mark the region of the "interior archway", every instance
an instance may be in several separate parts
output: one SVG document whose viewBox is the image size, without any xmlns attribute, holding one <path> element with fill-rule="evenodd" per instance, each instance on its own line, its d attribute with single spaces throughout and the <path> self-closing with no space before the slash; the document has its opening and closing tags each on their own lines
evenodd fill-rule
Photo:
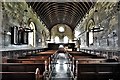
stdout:
<svg viewBox="0 0 120 80">
<path fill-rule="evenodd" d="M 54 43 L 60 43 L 59 37 L 57 36 L 56 36 L 54 41 L 56 42 Z"/>
<path fill-rule="evenodd" d="M 68 43 L 69 42 L 69 38 L 66 36 L 64 36 L 64 43 Z"/>
<path fill-rule="evenodd" d="M 71 29 L 68 25 L 64 24 L 58 24 L 54 26 L 53 27 L 51 30 L 51 43 L 53 39 L 54 40 L 57 35 L 59 38 L 59 43 L 69 43 L 70 40 L 71 42 L 74 38 L 73 33 Z M 61 28 L 62 31 L 60 31 Z M 64 39 L 65 37 L 66 41 Z M 55 40 L 54 42 L 56 42 Z"/>
</svg>

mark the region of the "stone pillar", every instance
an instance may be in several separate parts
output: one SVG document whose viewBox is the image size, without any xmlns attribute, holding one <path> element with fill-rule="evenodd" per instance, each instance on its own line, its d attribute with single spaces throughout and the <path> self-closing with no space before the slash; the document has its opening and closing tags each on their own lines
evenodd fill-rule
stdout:
<svg viewBox="0 0 120 80">
<path fill-rule="evenodd" d="M 1 35 L 2 31 L 2 18 L 3 20 L 2 11 L 2 2 L 0 2 L 0 48 L 2 48 L 2 42 L 3 44 L 2 39 L 2 33 Z"/>
<path fill-rule="evenodd" d="M 89 48 L 89 32 L 87 30 L 86 35 L 86 44 Z"/>
<path fill-rule="evenodd" d="M 2 48 L 2 33 L 1 35 L 2 29 L 2 2 L 0 0 L 0 48 Z M 2 52 L 0 52 L 0 63 L 2 63 Z M 0 71 L 2 71 L 2 65 L 0 65 Z M 2 79 L 2 74 L 0 74 L 0 80 Z"/>
<path fill-rule="evenodd" d="M 117 28 L 118 35 L 117 33 L 118 37 L 118 42 L 117 43 L 119 48 L 120 46 L 120 11 L 118 11 L 118 30 Z"/>
<path fill-rule="evenodd" d="M 107 31 L 105 30 L 109 28 L 110 19 L 112 18 L 110 18 L 106 20 L 105 21 L 103 25 L 104 25 L 104 31 Z M 108 42 L 100 43 L 100 45 L 103 44 L 107 44 L 103 46 L 109 46 L 110 42 L 109 44 L 109 38 L 106 39 L 107 41 Z M 100 41 L 99 40 L 99 42 L 100 42 Z M 101 47 L 102 47 L 102 46 L 101 45 Z"/>
</svg>

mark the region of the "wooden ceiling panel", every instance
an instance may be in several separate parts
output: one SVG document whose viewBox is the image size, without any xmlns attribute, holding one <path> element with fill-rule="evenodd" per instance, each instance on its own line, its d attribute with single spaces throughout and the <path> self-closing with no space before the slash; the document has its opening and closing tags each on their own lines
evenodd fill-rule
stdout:
<svg viewBox="0 0 120 80">
<path fill-rule="evenodd" d="M 54 25 L 59 24 L 64 24 L 69 25 L 72 30 L 74 30 L 74 29 L 79 22 L 85 15 L 94 4 L 94 2 L 61 2 L 63 3 L 57 2 L 27 2 L 29 6 L 31 6 L 33 9 L 38 15 L 50 31 Z"/>
</svg>

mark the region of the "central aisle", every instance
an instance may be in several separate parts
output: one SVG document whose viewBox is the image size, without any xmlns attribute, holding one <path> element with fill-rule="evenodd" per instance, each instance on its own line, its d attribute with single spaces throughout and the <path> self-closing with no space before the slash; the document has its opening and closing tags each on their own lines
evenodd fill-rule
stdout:
<svg viewBox="0 0 120 80">
<path fill-rule="evenodd" d="M 58 53 L 57 56 L 56 64 L 53 66 L 55 66 L 53 70 L 51 79 L 54 80 L 71 80 L 70 75 L 69 63 L 68 65 L 69 61 L 68 57 L 66 53 Z"/>
</svg>

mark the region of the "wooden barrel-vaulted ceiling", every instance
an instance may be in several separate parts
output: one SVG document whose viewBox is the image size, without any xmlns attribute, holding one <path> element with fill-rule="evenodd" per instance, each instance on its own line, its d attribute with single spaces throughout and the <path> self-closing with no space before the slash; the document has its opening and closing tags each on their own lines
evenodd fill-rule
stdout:
<svg viewBox="0 0 120 80">
<path fill-rule="evenodd" d="M 73 31 L 74 29 L 79 22 L 85 15 L 94 4 L 94 2 L 27 2 L 29 6 L 31 6 L 33 9 L 38 15 L 50 31 L 54 25 L 59 24 L 65 24 L 69 26 L 70 26 L 70 27 Z"/>
</svg>

